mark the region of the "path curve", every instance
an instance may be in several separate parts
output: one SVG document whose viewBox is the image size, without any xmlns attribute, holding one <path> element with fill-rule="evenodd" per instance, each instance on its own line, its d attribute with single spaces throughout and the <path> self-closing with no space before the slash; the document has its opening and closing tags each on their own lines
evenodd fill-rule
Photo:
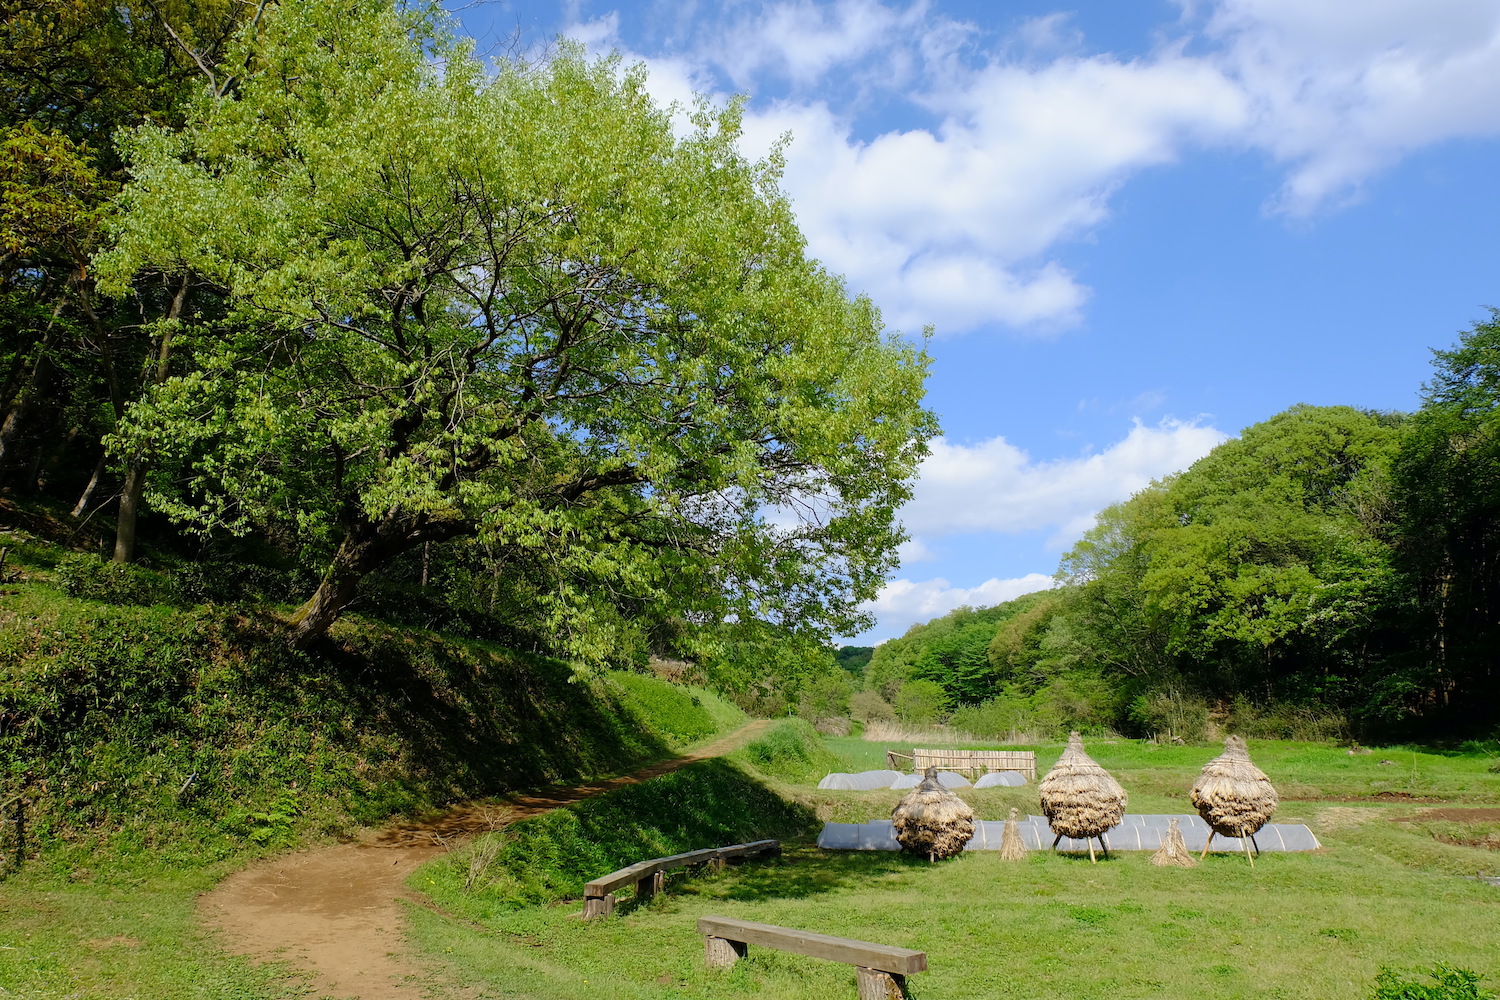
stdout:
<svg viewBox="0 0 1500 1000">
<path fill-rule="evenodd" d="M 726 754 L 768 727 L 770 721 L 758 720 L 713 743 L 622 776 L 569 787 L 456 806 L 430 819 L 404 822 L 351 843 L 303 851 L 259 862 L 229 877 L 200 899 L 200 913 L 207 923 L 221 930 L 230 950 L 264 961 L 283 960 L 307 972 L 315 995 L 366 1000 L 421 1000 L 424 969 L 404 956 L 405 914 L 400 900 L 415 898 L 404 881 L 416 867 L 475 835 L 630 784 L 668 773 L 689 763 Z"/>
</svg>

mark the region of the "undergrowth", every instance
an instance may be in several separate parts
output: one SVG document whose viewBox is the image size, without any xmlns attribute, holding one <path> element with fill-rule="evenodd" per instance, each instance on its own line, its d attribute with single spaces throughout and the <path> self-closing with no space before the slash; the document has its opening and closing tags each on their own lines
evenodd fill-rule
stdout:
<svg viewBox="0 0 1500 1000">
<path fill-rule="evenodd" d="M 635 862 L 709 847 L 806 834 L 814 829 L 817 819 L 808 809 L 784 799 L 733 763 L 717 759 L 687 766 L 644 783 L 628 786 L 568 807 L 517 822 L 496 833 L 487 834 L 414 874 L 413 883 L 444 906 L 475 920 L 499 911 L 581 895 L 584 882 Z"/>
<path fill-rule="evenodd" d="M 778 722 L 769 732 L 746 746 L 737 754 L 764 774 L 792 782 L 810 782 L 815 784 L 827 773 L 847 770 L 849 765 L 846 760 L 829 750 L 822 736 L 805 720 L 794 718 Z"/>
<path fill-rule="evenodd" d="M 7 668 L 0 682 L 0 803 L 19 796 L 27 813 L 23 853 L 0 843 L 0 870 L 40 853 L 57 855 L 64 866 L 80 863 L 72 855 L 106 851 L 122 864 L 147 851 L 142 863 L 203 864 L 238 852 L 281 848 L 310 833 L 328 834 L 465 799 L 616 773 L 668 755 L 674 747 L 711 734 L 725 711 L 654 678 L 582 678 L 562 661 L 352 617 L 335 626 L 331 641 L 314 653 L 294 653 L 269 621 L 216 606 L 139 605 L 69 597 L 52 587 L 32 583 L 0 602 L 0 660 Z"/>
</svg>

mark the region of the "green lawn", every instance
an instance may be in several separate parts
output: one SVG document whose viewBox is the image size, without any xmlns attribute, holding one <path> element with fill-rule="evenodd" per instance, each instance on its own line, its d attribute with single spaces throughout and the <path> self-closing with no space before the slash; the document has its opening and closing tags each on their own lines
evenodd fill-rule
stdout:
<svg viewBox="0 0 1500 1000">
<path fill-rule="evenodd" d="M 1436 833 L 1489 835 L 1496 826 L 1409 822 L 1425 805 L 1370 798 L 1378 792 L 1449 796 L 1454 802 L 1500 805 L 1500 776 L 1488 772 L 1488 757 L 1420 753 L 1383 751 L 1364 758 L 1312 744 L 1264 743 L 1250 749 L 1288 798 L 1276 820 L 1309 823 L 1326 846 L 1319 854 L 1266 854 L 1253 870 L 1240 855 L 1215 855 L 1193 870 L 1154 868 L 1147 853 L 1125 853 L 1092 866 L 1086 857 L 1034 852 L 1022 863 L 1003 863 L 995 852 L 977 852 L 936 866 L 885 853 L 835 853 L 796 843 L 779 862 L 755 862 L 720 875 L 676 876 L 665 896 L 637 909 L 627 900 L 614 920 L 585 923 L 569 917 L 582 907 L 576 901 L 486 914 L 479 921 L 457 893 L 438 898 L 465 919 L 415 911 L 417 942 L 483 995 L 559 1000 L 607 995 L 631 998 L 852 997 L 852 968 L 752 947 L 749 958 L 727 973 L 704 969 L 697 916 L 715 913 L 927 951 L 931 970 L 911 979 L 918 998 L 1258 998 L 1366 1000 L 1381 966 L 1423 970 L 1441 961 L 1480 972 L 1492 989 L 1500 979 L 1500 888 L 1472 877 L 1500 870 L 1500 853 L 1436 840 Z M 1100 742 L 1089 749 L 1126 784 L 1134 812 L 1188 811 L 1184 791 L 1215 749 Z M 900 792 L 818 792 L 807 785 L 776 785 L 828 818 L 855 822 L 888 815 Z M 981 818 L 1002 819 L 1011 806 L 1038 812 L 1033 786 L 965 793 Z M 859 766 L 872 755 L 849 740 L 830 740 L 830 747 Z M 1049 766 L 1061 747 L 1038 748 L 1039 765 Z"/>
<path fill-rule="evenodd" d="M 0 884 L 0 997 L 23 997 L 32 1000 L 253 1000 L 304 996 L 306 989 L 302 979 L 280 965 L 257 965 L 224 951 L 219 940 L 199 926 L 195 909 L 196 897 L 227 871 L 223 866 L 184 874 L 148 864 L 145 870 L 98 875 L 86 869 L 34 871 Z"/>
</svg>

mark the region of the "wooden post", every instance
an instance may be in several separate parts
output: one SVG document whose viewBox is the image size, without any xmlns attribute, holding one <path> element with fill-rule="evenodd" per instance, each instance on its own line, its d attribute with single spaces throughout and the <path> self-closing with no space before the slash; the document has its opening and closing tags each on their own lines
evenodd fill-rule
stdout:
<svg viewBox="0 0 1500 1000">
<path fill-rule="evenodd" d="M 744 957 L 747 951 L 747 943 L 713 936 L 705 936 L 705 962 L 707 967 L 713 969 L 732 967 L 739 957 Z"/>
<path fill-rule="evenodd" d="M 904 975 L 857 966 L 856 977 L 858 1000 L 907 1000 Z"/>
<path fill-rule="evenodd" d="M 636 885 L 636 901 L 642 903 L 650 900 L 660 891 L 664 890 L 665 872 L 658 871 L 644 877 Z"/>
<path fill-rule="evenodd" d="M 592 919 L 598 917 L 609 917 L 613 912 L 616 897 L 612 893 L 599 897 L 585 897 L 584 919 Z"/>
</svg>

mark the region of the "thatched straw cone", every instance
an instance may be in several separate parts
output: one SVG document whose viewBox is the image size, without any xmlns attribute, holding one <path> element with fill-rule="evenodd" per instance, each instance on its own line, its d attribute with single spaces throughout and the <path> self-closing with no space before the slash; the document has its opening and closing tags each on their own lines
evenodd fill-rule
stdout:
<svg viewBox="0 0 1500 1000">
<path fill-rule="evenodd" d="M 1266 775 L 1250 761 L 1244 737 L 1231 736 L 1226 739 L 1224 753 L 1207 763 L 1191 790 L 1190 800 L 1211 829 L 1203 854 L 1205 858 L 1214 835 L 1248 838 L 1254 845 L 1254 834 L 1269 821 L 1279 803 L 1277 794 Z M 1253 867 L 1254 860 L 1246 846 L 1246 855 Z"/>
<path fill-rule="evenodd" d="M 1128 797 L 1118 782 L 1084 752 L 1079 733 L 1071 732 L 1067 748 L 1038 786 L 1042 810 L 1056 836 L 1053 846 L 1054 850 L 1063 836 L 1087 840 L 1098 838 L 1107 855 L 1102 835 L 1109 829 L 1119 824 L 1123 818 Z M 1091 862 L 1096 860 L 1092 842 L 1089 847 Z"/>
<path fill-rule="evenodd" d="M 1187 849 L 1177 818 L 1172 818 L 1167 832 L 1163 837 L 1160 848 L 1153 854 L 1150 860 L 1153 865 L 1160 866 L 1195 867 L 1198 863 Z"/>
<path fill-rule="evenodd" d="M 892 820 L 896 838 L 905 850 L 918 855 L 926 855 L 930 861 L 955 856 L 962 852 L 974 833 L 973 811 L 970 805 L 937 781 L 937 768 L 928 768 L 922 781 L 899 802 L 892 812 Z"/>
<path fill-rule="evenodd" d="M 1020 833 L 1017 816 L 1019 811 L 1013 807 L 1010 811 L 1010 815 L 1005 824 L 1000 851 L 1000 859 L 1008 861 L 1015 861 L 1024 860 L 1027 854 L 1027 848 Z"/>
</svg>

